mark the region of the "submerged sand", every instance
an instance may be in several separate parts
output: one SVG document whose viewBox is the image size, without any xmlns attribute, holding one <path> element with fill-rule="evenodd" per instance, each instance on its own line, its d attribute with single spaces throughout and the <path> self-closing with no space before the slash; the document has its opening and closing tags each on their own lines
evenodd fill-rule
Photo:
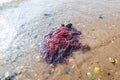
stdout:
<svg viewBox="0 0 120 80">
<path fill-rule="evenodd" d="M 12 73 L 20 73 L 12 80 L 119 80 L 120 78 L 120 43 L 120 31 L 119 33 L 120 27 L 120 1 L 118 0 L 98 0 L 100 1 L 94 0 L 59 0 L 55 1 L 45 0 L 17 0 L 13 0 L 13 2 L 5 2 L 3 6 L 2 4 L 0 7 L 0 19 L 2 19 L 5 23 L 4 22 L 4 27 L 2 32 L 0 32 L 4 37 L 5 38 L 0 38 L 1 39 L 0 44 L 2 44 L 0 48 L 0 80 L 5 79 L 6 75 L 11 77 Z M 74 52 L 72 56 L 68 59 L 68 64 L 58 64 L 54 71 L 51 74 L 49 65 L 44 62 L 41 58 L 38 48 L 38 43 L 41 41 L 42 37 L 50 31 L 59 27 L 62 23 L 66 24 L 71 22 L 74 26 L 76 28 L 82 32 L 81 40 L 83 44 L 88 44 L 91 46 L 91 50 L 88 52 L 83 54 L 81 51 Z M 117 60 L 119 64 L 114 64 L 109 61 L 109 58 L 113 58 Z M 94 69 L 95 67 L 99 67 L 101 71 L 97 74 L 94 73 Z M 93 77 L 91 78 L 87 78 L 89 77 L 85 74 L 90 71 L 93 75 Z M 9 29 L 6 33 L 10 34 L 10 39 L 7 35 L 3 35 L 5 34 L 4 29 L 6 32 L 6 28 L 8 28 Z M 10 26 L 6 27 L 6 24 L 10 24 Z M 11 25 L 12 29 L 11 31 L 10 27 Z M 2 27 L 1 24 L 0 27 Z M 10 32 L 13 31 L 13 33 Z M 6 42 L 3 41 L 6 40 Z M 3 45 L 5 44 L 6 46 Z"/>
</svg>

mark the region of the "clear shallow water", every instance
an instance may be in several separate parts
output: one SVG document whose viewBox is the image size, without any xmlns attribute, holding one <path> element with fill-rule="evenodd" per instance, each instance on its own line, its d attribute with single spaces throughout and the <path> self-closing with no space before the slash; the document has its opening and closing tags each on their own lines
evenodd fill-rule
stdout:
<svg viewBox="0 0 120 80">
<path fill-rule="evenodd" d="M 14 5 L 15 3 L 10 3 L 10 5 L 13 5 L 13 7 L 11 7 L 11 6 L 6 9 L 1 10 L 0 15 L 0 31 L 1 29 L 0 34 L 0 45 L 3 45 L 1 46 L 0 47 L 0 51 L 6 50 L 12 41 L 21 25 L 23 25 L 29 22 L 35 18 L 35 17 L 44 15 L 44 13 L 42 12 L 50 13 L 45 11 L 47 9 L 49 9 L 49 7 L 53 8 L 59 4 L 63 2 L 62 1 L 59 3 L 56 2 L 58 1 L 52 1 L 54 2 L 49 1 L 45 0 L 47 1 L 37 0 L 26 0 L 28 1 L 23 1 L 19 3 L 16 3 L 16 5 L 18 5 L 14 7 Z M 8 1 L 8 3 L 13 0 L 1 0 L 0 3 L 3 4 L 7 3 Z M 0 6 L 3 8 L 6 6 Z"/>
<path fill-rule="evenodd" d="M 7 21 L 4 17 L 0 17 L 0 52 L 5 51 L 9 46 L 9 45 L 15 36 L 16 32 L 17 33 L 14 26 L 9 23 L 8 20 Z"/>
</svg>

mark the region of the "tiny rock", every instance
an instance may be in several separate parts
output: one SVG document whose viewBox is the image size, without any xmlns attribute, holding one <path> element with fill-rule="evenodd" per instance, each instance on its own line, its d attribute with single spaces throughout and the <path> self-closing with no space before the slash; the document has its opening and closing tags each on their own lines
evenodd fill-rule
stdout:
<svg viewBox="0 0 120 80">
<path fill-rule="evenodd" d="M 114 64 L 118 64 L 118 60 L 114 58 L 111 58 L 110 56 L 109 61 L 110 62 Z"/>
<path fill-rule="evenodd" d="M 94 69 L 94 73 L 97 74 L 100 72 L 100 68 L 99 67 L 95 67 Z"/>
<path fill-rule="evenodd" d="M 92 78 L 93 76 L 94 75 L 90 72 L 86 72 L 88 73 L 86 74 L 88 78 Z"/>
<path fill-rule="evenodd" d="M 70 69 L 68 68 L 66 68 L 65 71 L 66 74 L 70 74 Z"/>
<path fill-rule="evenodd" d="M 50 75 L 54 74 L 55 70 L 56 69 L 52 67 L 51 69 L 50 67 L 49 73 Z"/>
<path fill-rule="evenodd" d="M 6 72 L 5 75 L 5 77 L 8 77 L 10 75 L 9 72 Z"/>
</svg>

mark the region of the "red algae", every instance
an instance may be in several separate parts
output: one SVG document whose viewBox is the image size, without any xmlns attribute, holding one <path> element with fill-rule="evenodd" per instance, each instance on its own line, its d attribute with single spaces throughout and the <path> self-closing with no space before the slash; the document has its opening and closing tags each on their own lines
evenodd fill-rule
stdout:
<svg viewBox="0 0 120 80">
<path fill-rule="evenodd" d="M 90 51 L 90 47 L 87 45 L 82 45 L 82 43 L 80 43 L 79 39 L 80 41 L 80 38 L 81 32 L 74 28 L 73 27 L 71 23 L 69 25 L 68 23 L 65 27 L 65 25 L 61 25 L 61 27 L 56 30 L 52 31 L 48 34 L 44 36 L 43 41 L 40 43 L 39 48 L 41 54 L 43 59 L 49 64 L 51 64 L 55 66 L 57 62 L 58 63 L 65 63 L 67 59 L 72 53 L 72 52 L 76 50 L 80 50 L 84 52 L 88 51 L 89 49 Z"/>
</svg>

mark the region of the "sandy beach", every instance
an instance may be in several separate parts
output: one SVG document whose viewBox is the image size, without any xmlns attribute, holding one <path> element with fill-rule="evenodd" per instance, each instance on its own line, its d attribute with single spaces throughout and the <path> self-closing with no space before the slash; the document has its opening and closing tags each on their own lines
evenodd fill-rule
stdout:
<svg viewBox="0 0 120 80">
<path fill-rule="evenodd" d="M 0 0 L 0 80 L 120 80 L 120 24 L 120 0 Z M 46 64 L 46 62 L 42 60 L 41 56 L 38 49 L 38 45 L 42 38 L 52 30 L 59 28 L 62 24 L 69 24 L 67 23 L 72 23 L 75 28 L 76 28 L 83 33 L 80 40 L 83 44 L 87 44 L 91 46 L 91 50 L 85 53 L 78 51 L 73 52 L 73 55 L 68 58 L 68 63 L 66 64 L 59 64 L 54 68 L 50 68 L 49 64 Z M 99 68 L 99 69 L 98 73 L 95 73 L 95 67 Z M 109 60 L 112 59 L 114 60 Z"/>
</svg>

